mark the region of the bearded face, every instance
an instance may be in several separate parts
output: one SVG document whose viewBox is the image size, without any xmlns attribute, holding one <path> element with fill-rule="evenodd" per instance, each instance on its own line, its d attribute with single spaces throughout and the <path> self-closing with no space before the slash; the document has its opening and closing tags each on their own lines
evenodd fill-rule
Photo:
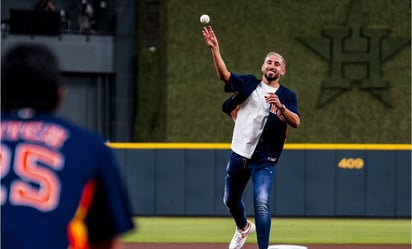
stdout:
<svg viewBox="0 0 412 249">
<path fill-rule="evenodd" d="M 267 73 L 264 73 L 264 78 L 265 76 L 266 80 L 270 82 L 273 81 L 280 79 L 280 74 L 271 69 L 270 69 L 265 72 Z"/>
<path fill-rule="evenodd" d="M 285 64 L 282 58 L 282 57 L 275 53 L 271 54 L 269 54 L 265 59 L 263 66 L 262 64 L 262 69 L 263 77 L 269 82 L 276 81 L 280 79 L 285 73 L 286 72 L 285 68 Z"/>
</svg>

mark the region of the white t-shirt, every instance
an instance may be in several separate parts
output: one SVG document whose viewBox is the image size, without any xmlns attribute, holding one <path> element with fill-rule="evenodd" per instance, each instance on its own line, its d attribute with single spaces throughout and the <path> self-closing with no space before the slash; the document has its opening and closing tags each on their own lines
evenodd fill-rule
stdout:
<svg viewBox="0 0 412 249">
<path fill-rule="evenodd" d="M 267 120 L 269 113 L 270 104 L 265 102 L 265 97 L 269 92 L 275 93 L 277 89 L 269 86 L 262 82 L 260 82 L 257 87 L 245 101 L 240 106 L 238 111 L 233 133 L 231 148 L 234 152 L 244 157 L 249 159 L 251 158 L 260 138 Z"/>
</svg>

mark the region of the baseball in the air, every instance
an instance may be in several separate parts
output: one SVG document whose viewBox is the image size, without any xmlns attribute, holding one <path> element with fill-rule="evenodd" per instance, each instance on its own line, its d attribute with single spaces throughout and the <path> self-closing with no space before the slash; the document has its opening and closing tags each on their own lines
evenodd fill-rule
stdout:
<svg viewBox="0 0 412 249">
<path fill-rule="evenodd" d="M 208 24 L 210 22 L 210 18 L 207 14 L 203 14 L 202 16 L 201 14 L 200 21 L 202 24 Z"/>
</svg>

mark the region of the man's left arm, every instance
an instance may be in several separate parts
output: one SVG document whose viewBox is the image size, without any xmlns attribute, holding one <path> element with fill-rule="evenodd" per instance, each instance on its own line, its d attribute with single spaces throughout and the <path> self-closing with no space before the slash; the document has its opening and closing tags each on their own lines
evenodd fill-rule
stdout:
<svg viewBox="0 0 412 249">
<path fill-rule="evenodd" d="M 285 121 L 289 125 L 297 129 L 300 125 L 300 118 L 298 112 L 296 95 L 293 93 L 289 93 L 286 97 L 283 104 L 276 93 L 267 93 L 269 94 L 264 97 L 266 98 L 266 102 L 275 105 L 282 115 Z"/>
</svg>

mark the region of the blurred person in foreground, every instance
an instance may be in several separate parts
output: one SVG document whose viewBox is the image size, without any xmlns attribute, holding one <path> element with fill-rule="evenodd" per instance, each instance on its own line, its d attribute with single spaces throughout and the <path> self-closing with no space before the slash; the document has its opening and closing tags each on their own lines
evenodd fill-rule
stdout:
<svg viewBox="0 0 412 249">
<path fill-rule="evenodd" d="M 34 249 L 45 248 L 62 249 L 117 248 L 121 246 L 119 236 L 134 228 L 127 194 L 121 179 L 120 171 L 113 152 L 99 136 L 68 122 L 54 114 L 62 98 L 62 88 L 60 84 L 59 69 L 55 55 L 46 47 L 40 44 L 16 44 L 2 56 L 1 69 L 1 168 L 1 249 Z"/>
<path fill-rule="evenodd" d="M 229 245 L 229 249 L 238 249 L 242 248 L 248 236 L 256 230 L 259 249 L 267 249 L 269 245 L 269 239 L 271 224 L 270 199 L 276 165 L 283 150 L 288 125 L 295 128 L 300 127 L 300 119 L 298 111 L 297 98 L 295 93 L 281 84 L 280 79 L 286 74 L 286 61 L 281 55 L 275 52 L 268 52 L 261 67 L 262 75 L 260 79 L 253 75 L 241 75 L 229 72 L 221 55 L 217 38 L 212 27 L 208 26 L 203 29 L 202 33 L 205 41 L 211 50 L 213 60 L 217 75 L 225 84 L 225 91 L 235 93 L 223 103 L 223 111 L 232 117 L 235 122 L 231 145 L 232 152 L 226 170 L 224 197 L 224 202 L 234 219 L 236 226 L 234 235 Z M 250 178 L 252 181 L 255 218 L 255 224 L 247 219 L 244 203 L 242 197 L 246 186 Z"/>
</svg>

